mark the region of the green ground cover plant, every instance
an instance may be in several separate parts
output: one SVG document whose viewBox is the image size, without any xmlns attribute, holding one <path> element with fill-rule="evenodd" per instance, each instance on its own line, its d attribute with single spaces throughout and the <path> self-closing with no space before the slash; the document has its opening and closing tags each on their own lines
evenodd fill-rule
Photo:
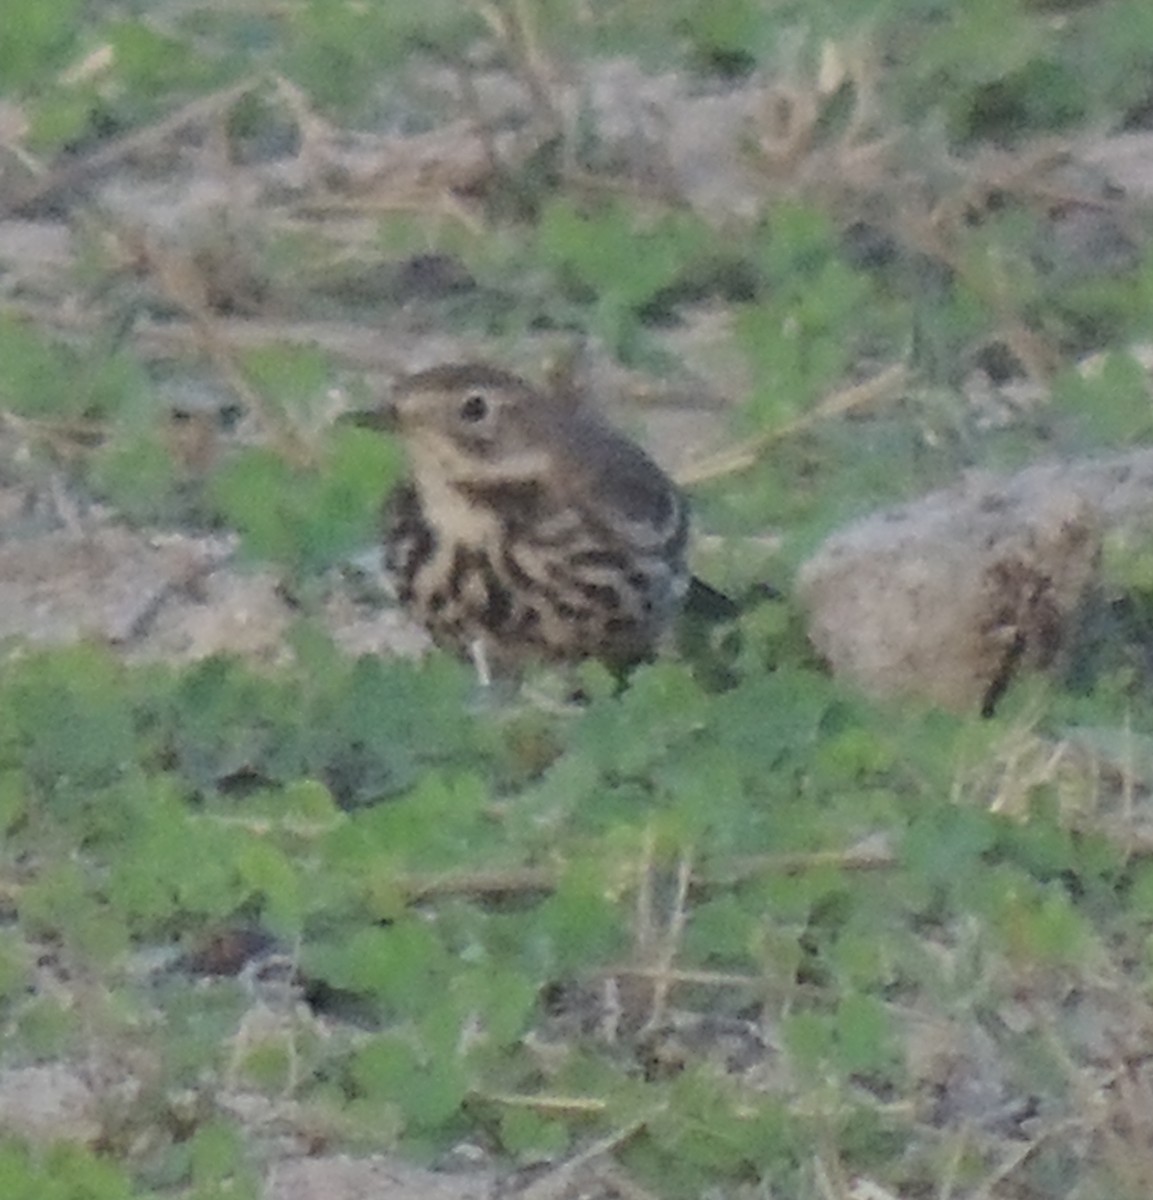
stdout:
<svg viewBox="0 0 1153 1200">
<path fill-rule="evenodd" d="M 1149 868 L 1104 834 L 1071 825 L 1067 806 L 1092 802 L 1090 780 L 1020 783 L 1012 814 L 989 811 L 989 789 L 1007 794 L 1021 712 L 990 721 L 888 712 L 845 697 L 817 671 L 784 666 L 710 695 L 677 663 L 643 668 L 625 695 L 602 694 L 577 718 L 465 716 L 471 680 L 456 664 L 355 662 L 314 645 L 298 667 L 266 679 L 221 660 L 191 670 L 127 668 L 88 648 L 32 656 L 4 670 L 4 874 L 9 898 L 3 996 L 11 1063 L 33 1063 L 77 1053 L 106 1062 L 128 1045 L 150 1084 L 107 1114 L 112 1148 L 147 1134 L 128 1156 L 137 1179 L 154 1185 L 171 1172 L 188 1182 L 184 1140 L 211 1120 L 213 1088 L 245 1088 L 292 1104 L 295 1120 L 319 1122 L 337 1142 L 435 1154 L 478 1127 L 514 1161 L 572 1152 L 583 1139 L 631 1129 L 623 1160 L 662 1194 L 694 1196 L 709 1186 L 765 1177 L 803 1187 L 811 1159 L 832 1153 L 850 1171 L 879 1171 L 893 1183 L 942 1170 L 944 1148 L 919 1143 L 913 1100 L 926 1083 L 909 1074 L 908 1020 L 972 1023 L 996 1039 L 1013 1082 L 1042 1089 L 1052 1120 L 1077 1110 L 1064 1005 L 1102 969 L 1136 1002 L 1141 984 L 1121 964 L 1147 960 Z M 673 1010 L 734 1022 L 755 1011 L 773 1037 L 753 1057 L 787 1057 L 789 1086 L 766 1092 L 707 1058 L 664 1064 L 652 1047 Z M 344 1031 L 323 1036 L 291 1005 L 272 1023 L 253 1018 L 275 992 L 222 975 L 189 982 L 204 947 L 232 926 L 250 930 Z M 526 1035 L 548 1021 L 545 997 L 556 987 L 589 990 L 617 972 L 640 992 L 622 1019 L 653 1028 L 607 1037 L 559 1026 L 551 1054 Z M 74 982 L 61 994 L 29 988 L 39 960 Z M 1115 724 L 1099 699 L 1061 717 Z M 186 1088 L 209 1089 L 198 1115 L 179 1112 Z M 990 1169 L 975 1142 L 971 1179 Z M 234 1154 L 221 1178 L 246 1170 Z"/>
</svg>

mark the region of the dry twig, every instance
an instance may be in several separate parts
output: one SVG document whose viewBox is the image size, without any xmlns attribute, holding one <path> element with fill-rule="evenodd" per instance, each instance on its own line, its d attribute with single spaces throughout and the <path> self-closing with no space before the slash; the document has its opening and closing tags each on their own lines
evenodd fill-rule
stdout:
<svg viewBox="0 0 1153 1200">
<path fill-rule="evenodd" d="M 263 79 L 257 76 L 195 99 L 154 123 L 110 141 L 86 156 L 73 160 L 28 182 L 0 203 L 0 212 L 4 215 L 20 215 L 60 193 L 76 187 L 122 162 L 125 158 L 159 146 L 186 128 L 220 117 L 241 99 L 263 84 Z"/>
<path fill-rule="evenodd" d="M 686 466 L 676 473 L 677 482 L 683 486 L 691 487 L 749 469 L 755 465 L 773 445 L 824 422 L 874 407 L 898 395 L 908 382 L 908 370 L 904 364 L 897 362 L 865 382 L 848 387 L 827 397 L 810 411 L 782 425 L 759 434 Z"/>
</svg>

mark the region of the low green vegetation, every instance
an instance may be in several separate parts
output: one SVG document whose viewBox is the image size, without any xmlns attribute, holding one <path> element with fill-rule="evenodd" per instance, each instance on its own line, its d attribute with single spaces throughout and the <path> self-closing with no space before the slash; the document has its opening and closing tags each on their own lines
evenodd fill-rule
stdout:
<svg viewBox="0 0 1153 1200">
<path fill-rule="evenodd" d="M 817 671 L 783 663 L 710 695 L 677 663 L 643 668 L 621 698 L 604 691 L 575 719 L 471 710 L 468 671 L 438 658 L 421 665 L 344 658 L 315 640 L 300 645 L 297 665 L 267 676 L 217 659 L 189 669 L 130 669 L 89 648 L 45 653 L 8 664 L 0 693 L 5 886 L 11 911 L 3 937 L 2 997 L 12 1066 L 77 1057 L 112 1073 L 122 1052 L 145 1076 L 144 1090 L 108 1106 L 110 1146 L 125 1151 L 140 1187 L 195 1179 L 187 1137 L 213 1139 L 213 1108 L 235 1092 L 263 1094 L 305 1132 L 315 1123 L 336 1144 L 437 1155 L 471 1132 L 517 1162 L 575 1152 L 586 1139 L 631 1130 L 621 1158 L 661 1194 L 689 1196 L 764 1176 L 801 1189 L 815 1154 L 903 1186 L 943 1171 L 955 1147 L 922 1140 L 933 1097 L 909 1056 L 910 1020 L 974 1029 L 999 1047 L 998 1086 L 1044 1090 L 1053 1121 L 1078 1113 L 1075 1014 L 1063 1004 L 1103 969 L 1137 1002 L 1141 974 L 1126 983 L 1125 960 L 1147 961 L 1151 869 L 1099 830 L 1091 773 L 1029 777 L 1013 760 L 1024 735 L 1020 710 L 993 721 L 893 713 L 845 696 Z M 708 1051 L 662 1061 L 674 1014 L 697 1017 L 703 1047 L 725 1023 L 746 1031 L 748 1071 L 734 1071 Z M 223 942 L 248 936 L 281 986 L 227 974 Z M 1098 702 L 1062 716 L 1116 728 L 1121 715 Z M 990 1169 L 976 1132 L 961 1177 L 978 1183 Z M 245 1177 L 245 1157 L 226 1145 L 220 1181 Z M 292 976 L 326 1023 L 324 1030 L 283 989 Z M 70 985 L 48 991 L 30 986 L 47 961 Z M 611 977 L 629 991 L 614 1019 L 602 995 Z M 1120 1186 L 1109 1162 L 1093 1168 L 1102 1188 Z M 189 1091 L 204 1093 L 196 1115 L 185 1113 Z M 1043 1149 L 1025 1178 L 1051 1169 Z M 557 996 L 583 993 L 570 1014 Z"/>
</svg>

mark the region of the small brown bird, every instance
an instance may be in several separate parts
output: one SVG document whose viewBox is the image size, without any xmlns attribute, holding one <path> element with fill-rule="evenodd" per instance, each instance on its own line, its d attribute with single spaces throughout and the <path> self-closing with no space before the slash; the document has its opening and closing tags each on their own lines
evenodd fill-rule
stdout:
<svg viewBox="0 0 1153 1200">
<path fill-rule="evenodd" d="M 687 506 L 679 490 L 645 452 L 570 393 L 540 392 L 517 376 L 484 364 L 442 365 L 402 379 L 388 405 L 358 423 L 399 431 L 411 462 L 411 481 L 397 488 L 388 504 L 386 562 L 395 575 L 400 603 L 428 630 L 437 645 L 472 659 L 484 681 L 492 674 L 516 674 L 529 662 L 573 663 L 593 657 L 619 672 L 652 656 L 685 602 L 703 598 L 725 613 L 732 602 L 690 576 L 685 559 L 688 528 Z"/>
</svg>

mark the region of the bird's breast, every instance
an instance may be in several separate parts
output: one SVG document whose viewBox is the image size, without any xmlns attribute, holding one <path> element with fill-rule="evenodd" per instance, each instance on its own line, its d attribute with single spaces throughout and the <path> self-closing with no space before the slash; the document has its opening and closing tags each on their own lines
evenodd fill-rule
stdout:
<svg viewBox="0 0 1153 1200">
<path fill-rule="evenodd" d="M 649 656 L 679 606 L 686 576 L 680 555 L 640 548 L 591 511 L 523 480 L 514 484 L 461 487 L 441 483 L 407 488 L 394 506 L 388 559 L 397 577 L 399 599 L 442 646 L 463 654 L 480 637 L 497 663 L 535 659 L 574 661 L 591 657 L 622 665 Z"/>
<path fill-rule="evenodd" d="M 420 503 L 426 520 L 449 542 L 457 542 L 479 547 L 490 543 L 499 538 L 503 522 L 499 513 L 489 506 L 479 503 L 462 488 L 451 482 L 435 479 L 419 484 L 418 490 Z"/>
</svg>

